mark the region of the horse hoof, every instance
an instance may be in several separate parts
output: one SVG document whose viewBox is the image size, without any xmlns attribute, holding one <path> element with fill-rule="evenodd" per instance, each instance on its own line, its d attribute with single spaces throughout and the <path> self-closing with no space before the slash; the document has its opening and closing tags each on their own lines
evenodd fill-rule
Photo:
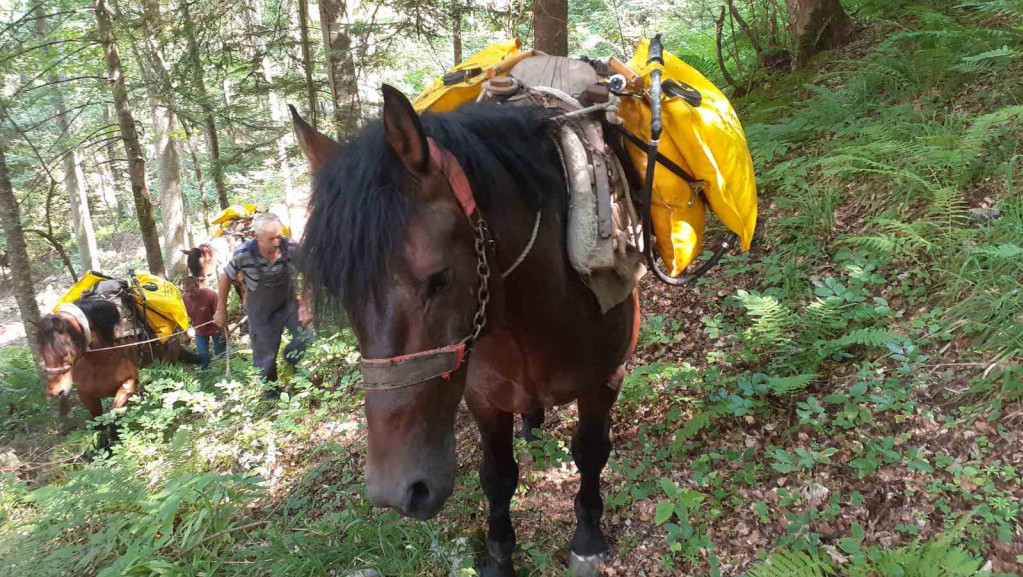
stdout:
<svg viewBox="0 0 1023 577">
<path fill-rule="evenodd" d="M 490 558 L 481 561 L 478 568 L 480 577 L 516 577 L 516 573 L 512 562 L 510 558 L 502 563 Z"/>
<path fill-rule="evenodd" d="M 586 556 L 580 556 L 573 552 L 570 557 L 569 570 L 570 574 L 574 577 L 597 577 L 600 573 L 600 567 L 602 566 L 605 555 L 602 553 Z"/>
</svg>

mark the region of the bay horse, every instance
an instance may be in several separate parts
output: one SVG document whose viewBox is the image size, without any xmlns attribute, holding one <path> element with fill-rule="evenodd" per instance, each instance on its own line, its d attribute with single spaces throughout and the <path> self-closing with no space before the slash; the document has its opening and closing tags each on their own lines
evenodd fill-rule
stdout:
<svg viewBox="0 0 1023 577">
<path fill-rule="evenodd" d="M 206 279 L 212 274 L 217 274 L 230 259 L 236 250 L 244 243 L 244 239 L 234 234 L 225 234 L 205 242 L 188 250 L 182 249 L 182 253 L 186 254 L 186 264 L 190 275 L 200 279 Z M 231 281 L 240 299 L 244 299 L 244 284 L 233 278 Z M 216 287 L 216 280 L 210 285 Z"/>
<path fill-rule="evenodd" d="M 43 316 L 38 325 L 37 344 L 45 364 L 47 397 L 61 400 L 61 419 L 66 418 L 67 402 L 73 385 L 77 384 L 77 394 L 83 405 L 94 418 L 102 414 L 102 399 L 113 397 L 113 408 L 123 407 L 133 395 L 139 392 L 138 379 L 139 369 L 156 359 L 172 362 L 177 362 L 180 349 L 175 336 L 166 343 L 155 342 L 150 345 L 127 346 L 106 350 L 96 350 L 123 345 L 130 345 L 143 339 L 131 336 L 115 340 L 115 327 L 121 320 L 118 306 L 103 298 L 86 298 L 74 302 L 72 307 L 63 307 L 56 313 Z M 143 346 L 140 358 L 139 346 Z"/>
<path fill-rule="evenodd" d="M 512 558 L 516 542 L 509 509 L 519 479 L 513 449 L 513 413 L 531 414 L 576 400 L 579 421 L 570 448 L 582 482 L 573 504 L 578 524 L 571 542 L 571 568 L 576 575 L 595 575 L 607 546 L 599 524 L 604 511 L 599 479 L 610 454 L 610 412 L 624 374 L 624 364 L 635 346 L 640 318 L 637 293 L 602 315 L 596 299 L 571 266 L 566 253 L 567 191 L 561 161 L 552 136 L 555 127 L 542 108 L 471 105 L 450 113 L 417 115 L 409 101 L 397 89 L 383 85 L 383 116 L 346 145 L 338 145 L 309 126 L 293 111 L 296 135 L 314 173 L 310 214 L 304 243 L 306 276 L 316 291 L 344 307 L 362 352 L 368 444 L 365 478 L 368 497 L 375 506 L 395 508 L 406 516 L 427 520 L 438 513 L 452 492 L 456 466 L 454 424 L 463 397 L 481 433 L 483 452 L 480 477 L 490 508 L 486 549 L 477 568 L 483 576 L 515 576 Z"/>
</svg>

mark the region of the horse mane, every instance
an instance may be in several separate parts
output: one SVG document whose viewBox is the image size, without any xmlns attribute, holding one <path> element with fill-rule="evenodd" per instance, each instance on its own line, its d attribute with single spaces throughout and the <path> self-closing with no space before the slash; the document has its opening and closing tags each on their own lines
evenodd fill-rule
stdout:
<svg viewBox="0 0 1023 577">
<path fill-rule="evenodd" d="M 189 250 L 186 258 L 186 262 L 189 273 L 193 276 L 199 277 L 203 276 L 203 266 L 201 261 L 203 244 L 198 246 L 194 247 Z"/>
<path fill-rule="evenodd" d="M 54 314 L 49 314 L 42 317 L 37 326 L 36 338 L 41 354 L 45 357 L 54 357 L 62 358 L 72 351 L 68 349 L 82 350 L 86 348 L 85 334 L 73 323 L 65 317 Z M 109 342 L 114 341 L 114 329 L 120 318 L 119 311 L 113 303 L 102 299 L 91 298 L 75 301 L 75 305 L 82 310 L 88 320 L 92 333 L 97 334 Z M 66 338 L 60 337 L 66 334 Z"/>
<path fill-rule="evenodd" d="M 386 143 L 382 123 L 378 120 L 367 126 L 360 135 L 339 150 L 315 176 L 304 243 L 306 274 L 312 285 L 349 308 L 376 292 L 386 275 L 389 260 L 405 241 L 409 220 L 418 208 L 415 196 L 407 193 L 409 175 L 401 161 Z M 536 107 L 519 107 L 479 104 L 464 107 L 454 112 L 442 114 L 427 113 L 420 118 L 424 131 L 457 158 L 467 176 L 478 204 L 486 215 L 500 203 L 499 174 L 506 171 L 518 185 L 518 190 L 538 207 L 548 199 L 565 193 L 565 181 L 552 137 L 555 126 L 549 121 L 550 111 Z"/>
<path fill-rule="evenodd" d="M 120 314 L 116 306 L 112 303 L 106 300 L 99 298 L 89 298 L 76 301 L 75 305 L 82 310 L 89 322 L 91 330 L 94 334 L 98 334 L 103 337 L 106 341 L 111 342 L 114 340 L 114 330 L 117 324 L 120 320 Z"/>
</svg>

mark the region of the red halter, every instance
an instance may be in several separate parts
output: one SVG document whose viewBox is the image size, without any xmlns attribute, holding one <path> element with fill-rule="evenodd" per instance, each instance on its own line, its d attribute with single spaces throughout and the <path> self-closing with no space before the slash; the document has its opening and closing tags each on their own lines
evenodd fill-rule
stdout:
<svg viewBox="0 0 1023 577">
<path fill-rule="evenodd" d="M 486 321 L 485 313 L 489 297 L 488 281 L 490 273 L 487 258 L 487 253 L 490 237 L 485 221 L 477 210 L 477 205 L 467 178 L 457 159 L 431 138 L 427 138 L 430 154 L 431 170 L 439 170 L 446 178 L 455 196 L 475 231 L 475 246 L 479 284 L 477 291 L 478 307 L 473 320 L 473 332 L 458 343 L 421 352 L 380 359 L 362 359 L 363 388 L 378 390 L 389 390 L 407 387 L 439 377 L 447 377 L 462 366 L 468 356 L 472 346 L 481 333 Z"/>
</svg>

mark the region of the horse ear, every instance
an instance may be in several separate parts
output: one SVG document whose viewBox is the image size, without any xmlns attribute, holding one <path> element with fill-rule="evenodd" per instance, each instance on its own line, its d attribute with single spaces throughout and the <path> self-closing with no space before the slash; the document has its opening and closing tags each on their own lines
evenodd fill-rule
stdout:
<svg viewBox="0 0 1023 577">
<path fill-rule="evenodd" d="M 386 138 L 390 147 L 409 168 L 417 172 L 424 173 L 428 170 L 429 151 L 425 133 L 419 120 L 418 116 L 409 100 L 398 89 L 383 83 L 382 90 L 384 98 L 383 119 Z"/>
<path fill-rule="evenodd" d="M 294 106 L 288 104 L 292 116 L 295 133 L 300 147 L 309 162 L 313 172 L 318 171 L 333 154 L 340 145 L 336 142 L 318 131 L 301 118 Z"/>
<path fill-rule="evenodd" d="M 186 255 L 190 255 L 191 253 L 191 251 L 189 250 L 181 249 L 180 252 Z"/>
</svg>

